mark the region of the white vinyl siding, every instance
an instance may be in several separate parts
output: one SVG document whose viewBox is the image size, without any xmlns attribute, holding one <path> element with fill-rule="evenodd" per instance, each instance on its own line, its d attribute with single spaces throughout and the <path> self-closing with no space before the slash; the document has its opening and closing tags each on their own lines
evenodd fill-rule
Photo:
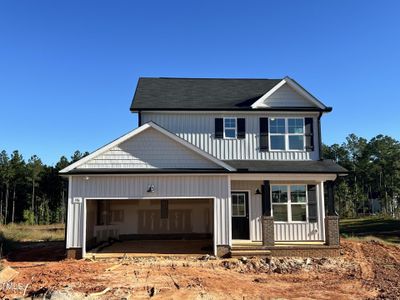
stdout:
<svg viewBox="0 0 400 300">
<path fill-rule="evenodd" d="M 310 107 L 310 101 L 309 101 L 302 96 L 291 88 L 288 84 L 284 84 L 283 86 L 279 88 L 276 92 L 269 96 L 265 103 L 268 107 Z"/>
<path fill-rule="evenodd" d="M 68 197 L 68 215 L 67 238 L 66 244 L 68 248 L 81 248 L 83 245 L 84 233 L 84 207 L 86 199 L 131 199 L 156 198 L 196 198 L 194 197 L 215 199 L 215 228 L 214 237 L 217 245 L 228 245 L 230 232 L 228 216 L 229 216 L 229 201 L 230 193 L 228 176 L 189 175 L 149 176 L 98 176 L 90 175 L 89 177 L 83 176 L 72 176 L 72 181 L 70 181 L 70 191 Z M 155 188 L 153 193 L 147 193 L 147 187 L 153 184 Z M 79 197 L 84 201 L 78 203 L 73 203 L 73 199 Z"/>
<path fill-rule="evenodd" d="M 183 112 L 141 112 L 142 118 L 142 124 L 152 121 L 219 159 L 228 160 L 318 160 L 318 127 L 317 114 L 295 113 L 297 114 L 257 113 L 237 113 L 235 116 L 246 119 L 246 131 L 244 139 L 218 139 L 214 138 L 214 123 L 216 118 L 232 117 L 232 113 L 223 113 Z M 314 151 L 310 152 L 305 151 L 259 151 L 259 122 L 260 117 L 295 117 L 314 117 Z"/>
<path fill-rule="evenodd" d="M 292 241 L 324 241 L 324 198 L 323 191 L 321 188 L 321 183 L 314 182 L 317 186 L 318 218 L 318 222 L 313 223 L 303 222 L 296 222 L 292 223 L 284 222 L 274 222 L 274 227 L 275 241 L 279 242 Z M 231 184 L 231 190 L 244 190 L 249 191 L 249 206 L 250 228 L 250 239 L 253 241 L 262 241 L 262 222 L 261 224 L 262 210 L 261 195 L 256 195 L 255 193 L 257 188 L 261 190 L 262 181 L 254 181 L 234 180 Z M 290 182 L 290 177 L 285 181 Z"/>
<path fill-rule="evenodd" d="M 316 184 L 317 188 L 317 195 L 318 217 L 318 222 L 308 223 L 310 222 L 274 222 L 274 227 L 275 241 L 279 242 L 294 241 L 325 241 L 324 222 L 324 199 L 323 184 L 321 183 Z"/>
<path fill-rule="evenodd" d="M 134 168 L 138 169 L 159 168 L 194 168 L 209 169 L 222 168 L 214 163 L 152 128 L 149 128 L 128 140 L 98 156 L 94 158 L 78 168 Z"/>
</svg>

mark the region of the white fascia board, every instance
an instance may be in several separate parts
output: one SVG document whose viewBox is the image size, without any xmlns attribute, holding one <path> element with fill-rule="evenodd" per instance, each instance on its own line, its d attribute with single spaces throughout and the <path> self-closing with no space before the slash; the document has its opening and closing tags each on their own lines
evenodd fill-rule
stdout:
<svg viewBox="0 0 400 300">
<path fill-rule="evenodd" d="M 59 173 L 66 173 L 73 169 L 74 169 L 84 164 L 99 155 L 114 147 L 123 142 L 145 130 L 149 128 L 150 126 L 149 124 L 145 124 L 141 126 L 124 135 L 110 143 L 102 147 L 91 153 L 87 156 L 79 160 L 65 168 L 59 171 Z"/>
<path fill-rule="evenodd" d="M 321 109 L 325 109 L 326 107 L 323 103 L 313 96 L 308 92 L 301 86 L 288 77 L 286 77 L 281 81 L 269 91 L 265 94 L 259 99 L 250 106 L 253 108 L 264 108 L 269 107 L 269 106 L 265 104 L 266 100 L 273 94 L 278 90 L 285 84 L 287 84 L 292 88 L 298 93 L 309 101 L 316 106 Z"/>
<path fill-rule="evenodd" d="M 285 79 L 286 83 L 301 95 L 321 109 L 325 109 L 326 107 L 322 102 L 312 95 L 300 85 L 294 81 L 289 77 L 285 77 Z"/>
<path fill-rule="evenodd" d="M 149 128 L 153 128 L 158 131 L 174 140 L 179 143 L 218 165 L 230 171 L 235 171 L 236 169 L 223 162 L 211 155 L 205 152 L 192 144 L 161 127 L 153 122 L 148 122 L 115 140 L 112 142 L 102 147 L 76 162 L 61 170 L 59 173 L 66 173 L 84 164 L 94 158 L 109 150 L 114 147 L 124 142 L 138 134 Z"/>
<path fill-rule="evenodd" d="M 284 79 L 281 81 L 265 94 L 259 99 L 250 106 L 253 108 L 262 108 L 269 107 L 264 103 L 266 99 L 274 93 L 286 83 L 286 80 Z"/>
</svg>

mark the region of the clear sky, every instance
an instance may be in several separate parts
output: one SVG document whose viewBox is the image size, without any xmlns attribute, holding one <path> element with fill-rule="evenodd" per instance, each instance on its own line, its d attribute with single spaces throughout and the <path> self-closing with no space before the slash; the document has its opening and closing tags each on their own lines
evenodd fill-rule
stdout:
<svg viewBox="0 0 400 300">
<path fill-rule="evenodd" d="M 368 138 L 383 133 L 400 140 L 400 1 L 212 1 L 29 1 L 2 0 L 0 4 L 0 148 L 9 151 L 19 149 L 26 159 L 36 153 L 45 163 L 54 164 L 62 154 L 69 156 L 77 149 L 92 151 L 136 127 L 138 119 L 128 111 L 139 76 L 277 78 L 287 75 L 295 79 L 324 103 L 334 108 L 333 112 L 323 117 L 323 141 L 328 144 L 341 143 L 350 132 Z"/>
</svg>

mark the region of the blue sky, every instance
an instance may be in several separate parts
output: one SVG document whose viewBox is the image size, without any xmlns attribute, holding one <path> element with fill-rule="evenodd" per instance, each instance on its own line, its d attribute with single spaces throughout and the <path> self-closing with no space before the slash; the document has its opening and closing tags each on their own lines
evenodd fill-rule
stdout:
<svg viewBox="0 0 400 300">
<path fill-rule="evenodd" d="M 136 127 L 137 117 L 128 111 L 138 76 L 279 78 L 287 75 L 295 79 L 334 110 L 323 118 L 323 141 L 329 144 L 342 142 L 350 132 L 368 138 L 383 133 L 400 140 L 400 91 L 398 87 L 400 78 L 400 1 L 394 1 L 141 1 L 0 1 L 0 149 L 11 151 L 18 148 L 27 159 L 35 153 L 46 163 L 53 164 L 63 155 L 70 156 L 75 149 L 91 151 Z"/>
</svg>

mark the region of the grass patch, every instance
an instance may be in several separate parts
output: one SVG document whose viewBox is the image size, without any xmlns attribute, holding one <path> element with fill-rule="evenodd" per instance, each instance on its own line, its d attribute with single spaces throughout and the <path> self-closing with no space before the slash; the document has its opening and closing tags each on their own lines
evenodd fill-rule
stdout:
<svg viewBox="0 0 400 300">
<path fill-rule="evenodd" d="M 64 224 L 40 225 L 10 224 L 7 225 L 0 225 L 0 232 L 1 254 L 5 254 L 9 252 L 14 249 L 29 243 L 41 242 L 64 241 Z"/>
<path fill-rule="evenodd" d="M 340 232 L 343 237 L 348 238 L 356 239 L 356 238 L 365 240 L 366 238 L 373 239 L 379 239 L 383 241 L 391 243 L 400 244 L 400 220 L 396 220 L 388 218 L 376 217 L 363 217 L 365 218 L 350 219 L 346 219 L 340 220 Z"/>
</svg>

